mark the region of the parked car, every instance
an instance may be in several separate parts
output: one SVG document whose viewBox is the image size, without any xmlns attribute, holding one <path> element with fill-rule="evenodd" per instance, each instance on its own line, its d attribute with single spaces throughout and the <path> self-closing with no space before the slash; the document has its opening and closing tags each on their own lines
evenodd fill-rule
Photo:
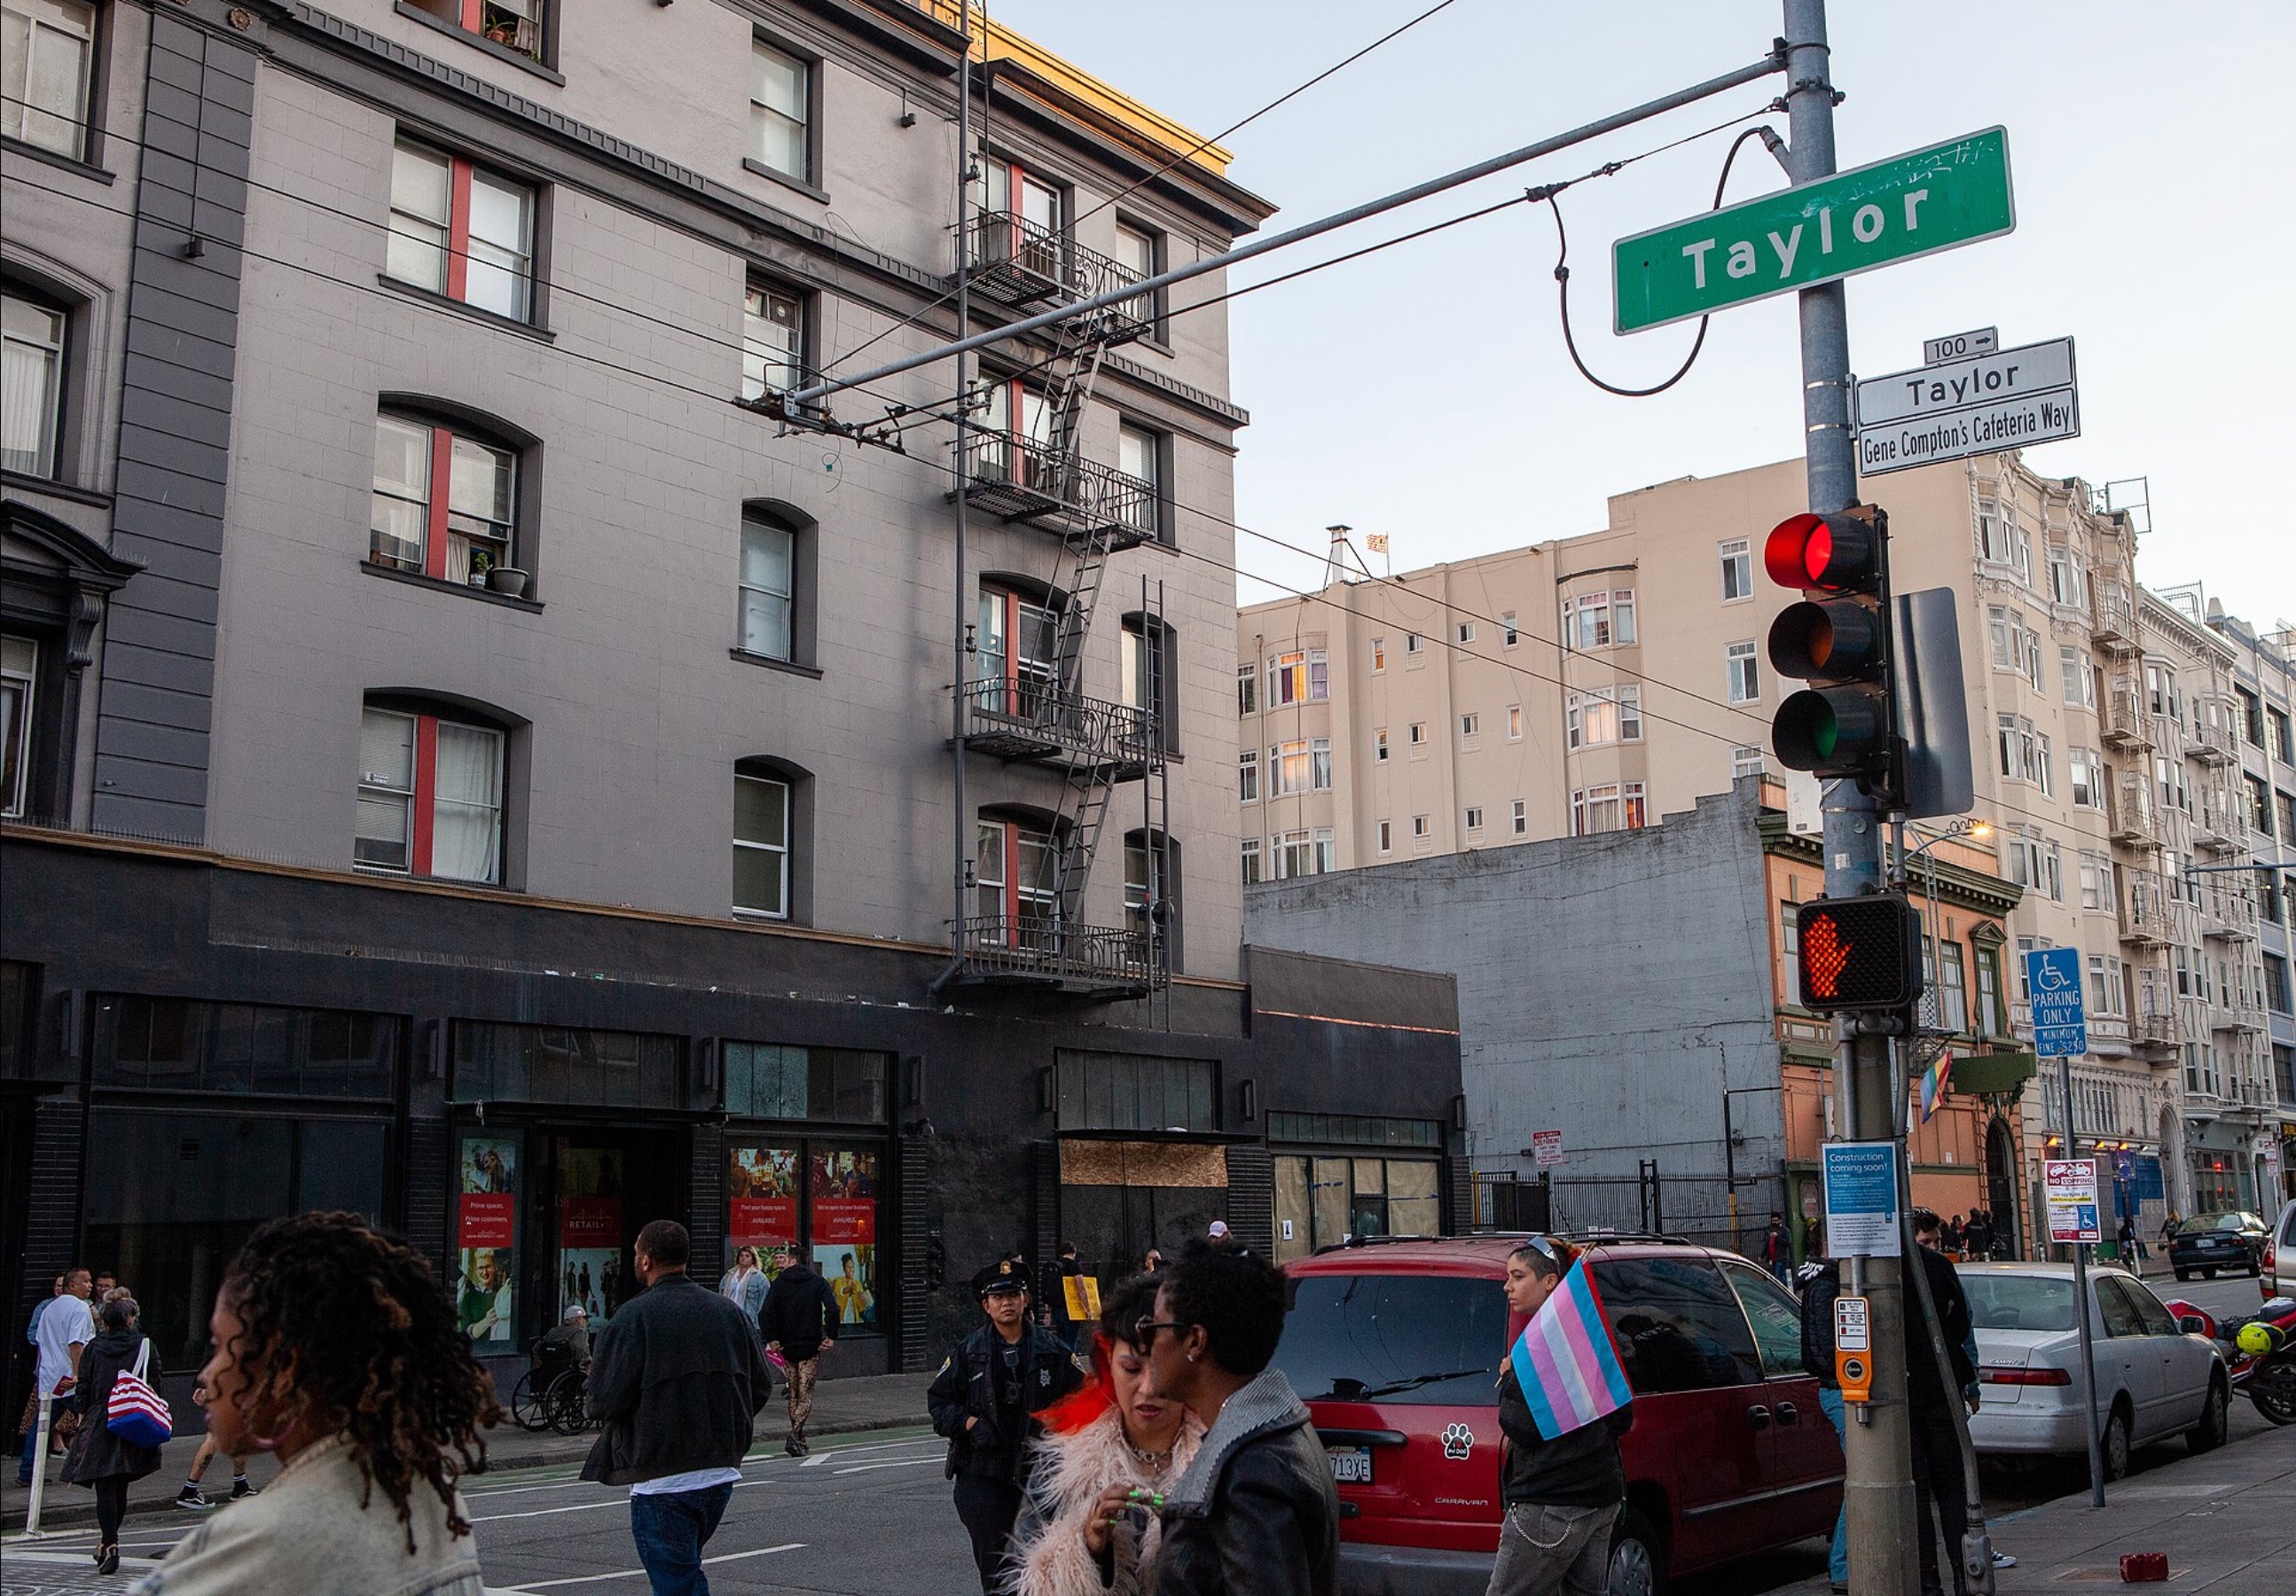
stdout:
<svg viewBox="0 0 2296 1596">
<path fill-rule="evenodd" d="M 1967 1264 L 1959 1268 L 1978 1342 L 1982 1404 L 1970 1422 L 1972 1444 L 1981 1454 L 2083 1456 L 2087 1448 L 2087 1417 L 2080 1381 L 2072 1265 L 2065 1263 Z M 2230 1387 L 2228 1367 L 2216 1343 L 2205 1334 L 2185 1329 L 2144 1282 L 2120 1268 L 2092 1267 L 2088 1274 L 2090 1325 L 2096 1368 L 2101 1461 L 2107 1479 L 2120 1478 L 2134 1448 L 2181 1434 L 2195 1453 L 2212 1449 L 2226 1440 Z"/>
<path fill-rule="evenodd" d="M 1341 1502 L 1341 1589 L 1349 1593 L 1481 1593 L 1489 1580 L 1502 1512 L 1496 1379 L 1523 1320 L 1510 1313 L 1501 1289 L 1507 1254 L 1521 1237 L 1377 1240 L 1326 1249 L 1288 1265 L 1294 1301 L 1275 1359 L 1309 1406 L 1329 1454 Z M 1697 1570 L 1829 1532 L 1841 1496 L 1843 1456 L 1800 1358 L 1799 1303 L 1759 1265 L 1730 1253 L 1660 1238 L 1580 1236 L 1635 1395 L 1632 1428 L 1621 1442 L 1628 1498 L 1612 1538 L 1609 1590 L 1622 1596 L 1650 1596 Z"/>
<path fill-rule="evenodd" d="M 2235 1269 L 2260 1277 L 2263 1248 L 2270 1232 L 2260 1216 L 2245 1210 L 2197 1214 L 2185 1223 L 2169 1243 L 2169 1260 L 2178 1281 L 2188 1281 L 2195 1272 L 2214 1280 L 2219 1269 Z"/>
<path fill-rule="evenodd" d="M 2259 1273 L 2262 1297 L 2266 1301 L 2283 1297 L 2296 1297 L 2296 1199 L 2290 1199 L 2283 1207 L 2266 1241 Z"/>
</svg>

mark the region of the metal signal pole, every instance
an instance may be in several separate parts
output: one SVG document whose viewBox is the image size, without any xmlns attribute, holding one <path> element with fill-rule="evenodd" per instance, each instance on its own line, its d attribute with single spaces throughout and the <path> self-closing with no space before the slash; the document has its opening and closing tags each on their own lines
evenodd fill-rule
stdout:
<svg viewBox="0 0 2296 1596">
<path fill-rule="evenodd" d="M 1906 1394 L 1906 1317 L 1900 1258 L 1850 1256 L 1848 1289 L 1871 1299 L 1873 1399 L 1857 1409 L 1844 1439 L 1850 1588 L 1874 1596 L 1917 1591 L 1916 1529 Z M 1844 284 L 1838 281 L 1799 292 L 1808 508 L 1820 514 L 1839 512 L 1857 501 L 1857 462 L 1849 423 L 1849 367 Z M 1790 127 L 1788 168 L 1795 184 L 1808 184 L 1836 172 L 1833 91 L 1824 0 L 1784 0 Z M 1890 1035 L 1861 1027 L 1863 1016 L 1839 1016 L 1834 1073 L 1838 1125 L 1845 1141 L 1898 1140 Z M 1881 806 L 1850 781 L 1834 781 L 1824 793 L 1824 894 L 1832 899 L 1881 889 L 1884 866 Z"/>
</svg>

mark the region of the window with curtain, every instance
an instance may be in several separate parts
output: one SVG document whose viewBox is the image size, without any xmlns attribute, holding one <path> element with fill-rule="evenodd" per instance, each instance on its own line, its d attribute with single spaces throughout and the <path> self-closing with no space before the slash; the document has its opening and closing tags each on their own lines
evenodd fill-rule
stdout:
<svg viewBox="0 0 2296 1596">
<path fill-rule="evenodd" d="M 804 183 L 812 181 L 808 134 L 812 70 L 810 64 L 759 39 L 753 41 L 751 109 L 751 157 L 766 168 Z"/>
<path fill-rule="evenodd" d="M 751 513 L 742 520 L 739 587 L 741 647 L 744 652 L 787 661 L 793 658 L 794 620 L 795 531 L 775 519 Z"/>
<path fill-rule="evenodd" d="M 76 0 L 0 0 L 0 135 L 73 159 L 81 159 L 85 152 L 95 15 L 94 5 Z"/>
<path fill-rule="evenodd" d="M 537 191 L 532 187 L 491 172 L 459 157 L 403 140 L 394 149 L 385 272 L 393 280 L 523 323 L 532 320 Z"/>
<path fill-rule="evenodd" d="M 501 880 L 504 737 L 501 732 L 424 713 L 370 707 L 363 714 L 354 862 L 358 870 L 493 885 Z"/>
<path fill-rule="evenodd" d="M 369 561 L 463 585 L 485 586 L 489 570 L 520 565 L 516 520 L 519 453 L 451 426 L 418 417 L 385 412 L 378 415 Z"/>
<path fill-rule="evenodd" d="M 29 297 L 12 284 L 0 296 L 0 469 L 45 478 L 55 473 L 61 420 L 67 316 L 62 310 Z"/>
<path fill-rule="evenodd" d="M 30 750 L 30 727 L 37 674 L 37 644 L 27 637 L 0 636 L 0 814 L 12 818 L 22 816 L 26 809 Z"/>
</svg>

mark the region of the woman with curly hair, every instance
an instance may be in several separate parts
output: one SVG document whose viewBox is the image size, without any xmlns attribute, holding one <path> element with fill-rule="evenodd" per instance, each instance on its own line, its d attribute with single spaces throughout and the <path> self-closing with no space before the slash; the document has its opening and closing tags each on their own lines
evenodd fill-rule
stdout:
<svg viewBox="0 0 2296 1596">
<path fill-rule="evenodd" d="M 1119 1284 L 1109 1294 L 1089 1351 L 1095 1379 L 1040 1415 L 1047 1434 L 1036 1445 L 1030 1485 L 1015 1535 L 1005 1588 L 1011 1596 L 1136 1596 L 1150 1588 L 1160 1535 L 1156 1510 L 1161 1496 L 1193 1460 L 1204 1427 L 1181 1404 L 1152 1398 L 1144 1389 L 1148 1360 L 1129 1342 L 1135 1323 L 1153 1314 L 1155 1281 L 1137 1275 Z"/>
<path fill-rule="evenodd" d="M 471 1526 L 455 1486 L 459 1475 L 483 1466 L 482 1428 L 500 1416 L 491 1381 L 458 1331 L 455 1305 L 423 1257 L 354 1214 L 318 1212 L 274 1221 L 259 1227 L 233 1263 L 218 1292 L 211 1320 L 214 1349 L 199 1379 L 211 1434 L 225 1451 L 248 1447 L 276 1453 L 282 1471 L 261 1495 L 199 1526 L 137 1589 L 138 1596 L 215 1596 L 254 1591 L 324 1596 L 480 1596 L 482 1582 Z"/>
</svg>

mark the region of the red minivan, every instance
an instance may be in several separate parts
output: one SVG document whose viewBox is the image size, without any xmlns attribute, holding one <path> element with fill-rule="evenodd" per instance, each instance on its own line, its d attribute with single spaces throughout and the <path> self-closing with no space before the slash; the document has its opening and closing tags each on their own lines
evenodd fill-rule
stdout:
<svg viewBox="0 0 2296 1596">
<path fill-rule="evenodd" d="M 1331 1461 L 1341 1503 L 1341 1589 L 1351 1595 L 1483 1592 L 1498 1542 L 1501 1442 L 1495 1387 L 1502 1362 L 1524 1321 L 1509 1311 L 1500 1286 L 1514 1235 L 1382 1239 L 1336 1246 L 1285 1265 L 1294 1299 L 1275 1361 L 1309 1407 Z M 1842 1494 L 1843 1455 L 1801 1360 L 1798 1300 L 1759 1266 L 1734 1254 L 1665 1239 L 1607 1234 L 1579 1236 L 1635 1394 L 1633 1427 L 1622 1442 L 1628 1498 L 1612 1541 L 1609 1589 L 1613 1596 L 1652 1596 L 1684 1575 L 1831 1531 Z"/>
</svg>

